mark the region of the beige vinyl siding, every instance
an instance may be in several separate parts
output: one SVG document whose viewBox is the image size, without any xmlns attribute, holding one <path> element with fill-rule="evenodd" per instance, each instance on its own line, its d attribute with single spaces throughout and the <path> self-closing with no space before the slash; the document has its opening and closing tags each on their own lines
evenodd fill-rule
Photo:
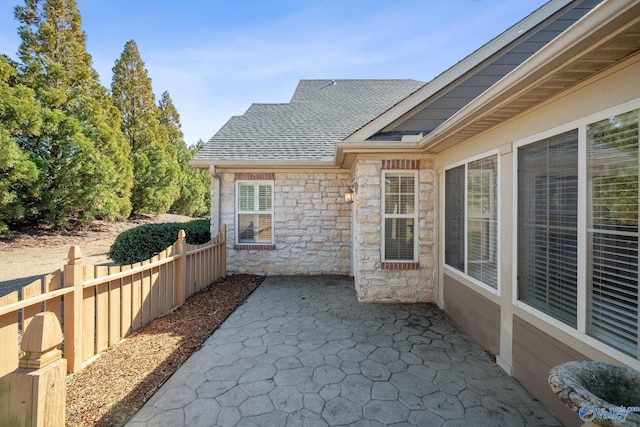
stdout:
<svg viewBox="0 0 640 427">
<path fill-rule="evenodd" d="M 584 360 L 586 357 L 560 341 L 544 333 L 518 317 L 514 315 L 513 324 L 513 333 L 514 337 L 513 350 L 513 359 L 514 377 L 518 380 L 556 416 L 564 423 L 569 426 L 580 426 L 581 422 L 576 414 L 563 404 L 551 391 L 547 381 L 550 369 L 554 366 L 572 360 Z"/>
<path fill-rule="evenodd" d="M 444 277 L 445 285 L 444 289 L 445 309 L 466 331 L 470 335 L 486 349 L 494 354 L 498 354 L 500 350 L 500 306 L 492 301 L 480 296 L 467 286 L 458 282 L 453 278 L 445 274 Z"/>
</svg>

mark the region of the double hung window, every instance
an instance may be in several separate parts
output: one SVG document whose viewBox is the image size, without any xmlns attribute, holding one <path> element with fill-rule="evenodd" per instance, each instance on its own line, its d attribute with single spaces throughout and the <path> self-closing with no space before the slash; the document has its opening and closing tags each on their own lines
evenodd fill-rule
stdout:
<svg viewBox="0 0 640 427">
<path fill-rule="evenodd" d="M 590 275 L 589 273 L 587 332 L 594 337 L 624 352 L 638 357 L 638 299 L 638 217 L 639 115 L 640 109 L 587 125 L 588 208 L 587 237 Z"/>
<path fill-rule="evenodd" d="M 383 221 L 384 225 L 383 256 L 383 261 L 394 261 L 413 262 L 417 261 L 417 241 L 416 237 L 417 213 L 416 205 L 417 195 L 417 173 L 412 171 L 384 171 L 383 176 L 384 181 L 383 190 Z"/>
<path fill-rule="evenodd" d="M 547 314 L 575 327 L 577 320 L 577 276 L 578 152 L 578 135 L 576 130 L 565 134 L 550 138 L 524 147 L 519 150 L 518 167 L 518 259 L 518 279 L 519 299 Z"/>
<path fill-rule="evenodd" d="M 259 181 L 237 181 L 237 224 L 236 228 L 237 232 L 236 240 L 238 244 L 264 244 L 269 245 L 273 244 L 273 182 Z"/>
<path fill-rule="evenodd" d="M 497 288 L 497 223 L 497 186 L 498 178 L 497 155 L 492 155 L 448 169 L 445 173 L 445 264 L 492 288 Z"/>
</svg>

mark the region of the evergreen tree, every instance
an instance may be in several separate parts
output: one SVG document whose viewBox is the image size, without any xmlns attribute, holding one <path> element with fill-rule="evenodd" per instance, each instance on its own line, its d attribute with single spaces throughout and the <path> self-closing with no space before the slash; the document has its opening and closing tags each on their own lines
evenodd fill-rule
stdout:
<svg viewBox="0 0 640 427">
<path fill-rule="evenodd" d="M 195 175 L 192 186 L 195 190 L 191 190 L 197 194 L 193 196 L 194 209 L 193 216 L 209 216 L 211 208 L 211 194 L 210 190 L 211 178 L 209 171 L 195 168 L 191 168 L 191 171 L 195 172 Z M 204 145 L 204 141 L 199 140 L 198 143 L 190 148 L 192 158 Z"/>
<path fill-rule="evenodd" d="M 25 216 L 30 205 L 37 197 L 39 186 L 39 172 L 36 164 L 30 158 L 29 153 L 20 148 L 19 141 L 39 133 L 42 122 L 40 107 L 36 100 L 33 91 L 17 82 L 17 70 L 5 56 L 0 55 L 0 235 L 9 234 L 8 223 L 22 220 Z"/>
<path fill-rule="evenodd" d="M 64 227 L 69 219 L 91 220 L 97 217 L 119 218 L 128 216 L 131 210 L 129 199 L 132 185 L 132 168 L 129 158 L 129 147 L 120 130 L 120 117 L 106 89 L 99 82 L 98 74 L 92 67 L 90 54 L 86 51 L 85 34 L 81 29 L 81 19 L 74 0 L 25 0 L 25 6 L 15 8 L 15 15 L 22 25 L 18 29 L 22 42 L 19 48 L 22 77 L 25 84 L 34 89 L 37 99 L 44 109 L 42 130 L 39 135 L 24 141 L 24 148 L 32 152 L 43 166 L 43 183 L 40 213 L 43 218 Z"/>
<path fill-rule="evenodd" d="M 199 216 L 208 213 L 210 209 L 209 178 L 207 171 L 198 170 L 189 166 L 189 162 L 194 153 L 187 146 L 184 140 L 179 115 L 170 97 L 169 93 L 166 90 L 162 95 L 159 102 L 160 116 L 160 122 L 166 129 L 170 144 L 174 146 L 177 152 L 177 160 L 181 171 L 180 190 L 179 197 L 175 200 L 170 209 L 173 213 L 192 216 Z"/>
<path fill-rule="evenodd" d="M 197 169 L 189 166 L 189 168 L 184 178 L 181 188 L 180 196 L 174 203 L 171 210 L 176 213 L 192 216 L 206 216 L 210 211 L 210 180 L 209 171 Z M 191 147 L 189 151 L 189 160 L 197 151 L 197 147 Z"/>
<path fill-rule="evenodd" d="M 187 148 L 184 142 L 184 136 L 181 128 L 180 117 L 178 112 L 173 103 L 168 91 L 164 91 L 159 101 L 159 118 L 160 124 L 165 128 L 170 143 L 175 146 L 183 145 L 186 150 Z"/>
<path fill-rule="evenodd" d="M 169 143 L 167 128 L 160 123 L 160 112 L 155 103 L 151 82 L 134 40 L 126 43 L 120 58 L 116 61 L 113 71 L 113 78 L 111 92 L 116 104 L 122 115 L 122 130 L 131 148 L 131 158 L 134 169 L 134 185 L 131 198 L 134 211 L 138 212 L 157 213 L 166 212 L 179 194 L 180 170 L 177 160 L 177 152 L 175 146 Z"/>
</svg>

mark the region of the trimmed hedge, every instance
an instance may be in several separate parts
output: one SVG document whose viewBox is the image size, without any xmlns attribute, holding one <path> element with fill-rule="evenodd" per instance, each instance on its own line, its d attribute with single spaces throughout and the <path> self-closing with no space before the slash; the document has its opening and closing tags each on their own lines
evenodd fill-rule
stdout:
<svg viewBox="0 0 640 427">
<path fill-rule="evenodd" d="M 190 244 L 202 244 L 210 241 L 210 220 L 205 219 L 195 220 L 185 223 L 171 223 L 149 224 L 130 229 L 120 234 L 116 239 L 109 251 L 108 256 L 115 262 L 121 265 L 136 263 L 149 259 L 165 249 L 176 241 L 180 229 L 184 229 L 186 233 L 186 242 Z"/>
</svg>

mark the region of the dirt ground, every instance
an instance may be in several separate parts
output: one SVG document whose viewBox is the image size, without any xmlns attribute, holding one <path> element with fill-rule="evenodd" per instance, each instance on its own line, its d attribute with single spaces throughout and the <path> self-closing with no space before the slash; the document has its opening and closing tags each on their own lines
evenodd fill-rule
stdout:
<svg viewBox="0 0 640 427">
<path fill-rule="evenodd" d="M 36 229 L 30 229 L 17 233 L 10 239 L 0 239 L 0 296 L 21 288 L 42 276 L 62 268 L 66 262 L 69 249 L 72 245 L 78 245 L 82 251 L 84 264 L 103 265 L 111 263 L 107 255 L 111 245 L 117 236 L 123 231 L 143 224 L 165 222 L 185 222 L 193 219 L 186 216 L 167 214 L 156 216 L 140 216 L 125 222 L 112 223 L 101 221 L 96 221 L 87 229 L 60 233 L 42 228 Z"/>
</svg>

